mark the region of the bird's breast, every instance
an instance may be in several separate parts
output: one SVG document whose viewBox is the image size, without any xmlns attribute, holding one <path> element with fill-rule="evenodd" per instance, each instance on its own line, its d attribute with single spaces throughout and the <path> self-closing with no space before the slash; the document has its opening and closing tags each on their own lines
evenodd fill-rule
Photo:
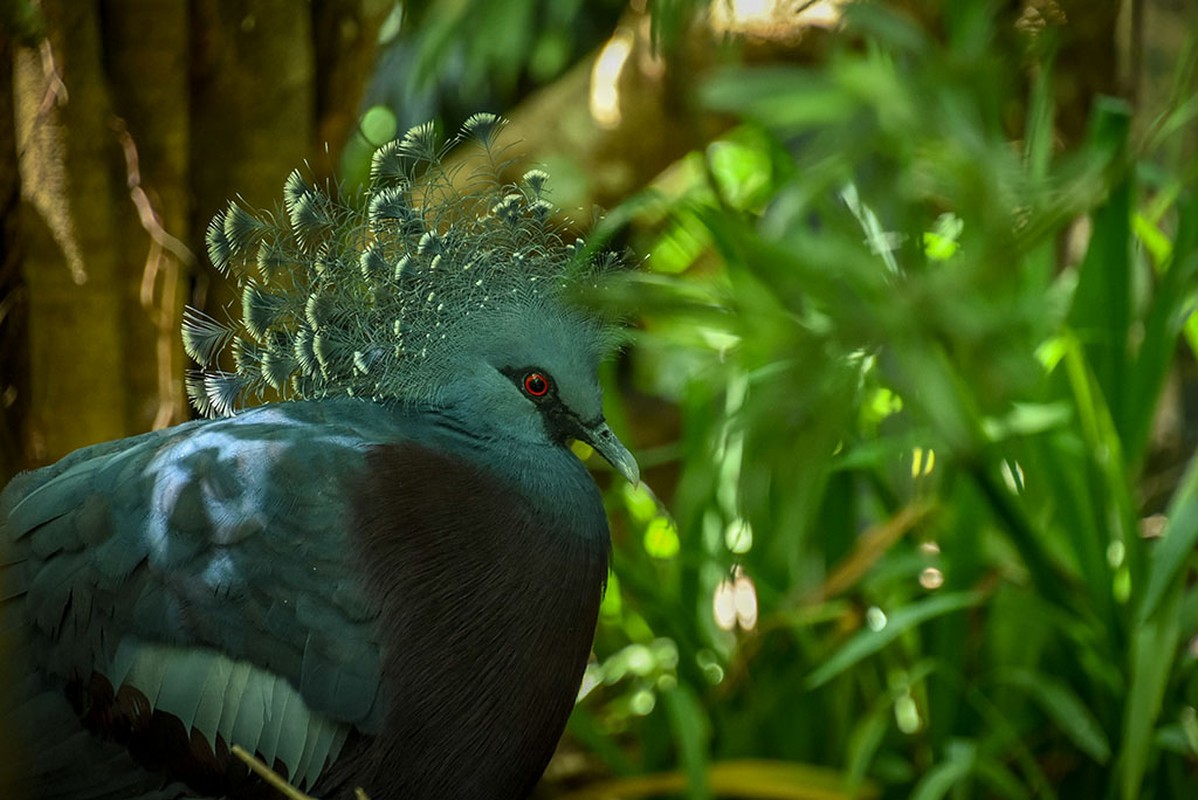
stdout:
<svg viewBox="0 0 1198 800">
<path fill-rule="evenodd" d="M 381 606 L 380 637 L 383 644 L 383 696 L 387 705 L 384 733 L 354 761 L 357 778 L 387 769 L 396 797 L 523 797 L 539 777 L 560 736 L 573 704 L 589 652 L 607 569 L 607 526 L 592 483 L 578 489 L 574 475 L 563 480 L 559 508 L 548 505 L 543 484 L 532 492 L 471 460 L 409 444 L 375 447 L 369 454 L 363 480 L 352 494 L 353 538 L 368 590 Z"/>
</svg>

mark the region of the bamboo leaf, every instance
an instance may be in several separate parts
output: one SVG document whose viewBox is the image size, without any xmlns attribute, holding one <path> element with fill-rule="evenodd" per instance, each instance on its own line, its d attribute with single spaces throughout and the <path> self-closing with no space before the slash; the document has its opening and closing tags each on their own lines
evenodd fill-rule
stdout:
<svg viewBox="0 0 1198 800">
<path fill-rule="evenodd" d="M 711 764 L 707 780 L 716 797 L 740 798 L 744 800 L 870 800 L 879 796 L 877 785 L 866 782 L 855 793 L 846 789 L 846 779 L 843 774 L 824 767 L 791 762 L 760 760 L 733 760 Z M 609 800 L 613 798 L 632 800 L 682 792 L 687 788 L 687 778 L 682 772 L 671 771 L 601 782 L 560 796 L 558 800 Z"/>
<path fill-rule="evenodd" d="M 1062 681 L 1042 673 L 1030 670 L 1011 670 L 1001 674 L 997 681 L 1023 689 L 1044 711 L 1077 747 L 1099 763 L 1104 764 L 1108 761 L 1111 751 L 1109 741 L 1099 722 L 1071 688 Z"/>
<path fill-rule="evenodd" d="M 708 753 L 710 733 L 710 722 L 705 711 L 689 687 L 681 683 L 663 697 L 688 780 L 688 795 L 695 800 L 706 800 L 713 796 L 708 780 Z"/>
<path fill-rule="evenodd" d="M 1167 511 L 1168 522 L 1162 539 L 1157 545 L 1151 557 L 1145 593 L 1138 614 L 1139 624 L 1145 625 L 1158 616 L 1161 603 L 1174 585 L 1190 555 L 1198 544 L 1198 455 L 1191 460 Z"/>
<path fill-rule="evenodd" d="M 1031 796 L 1030 792 L 1023 787 L 1015 773 L 1007 766 L 995 759 L 982 756 L 978 758 L 974 771 L 980 779 L 1000 796 L 1017 800 L 1022 800 Z"/>
<path fill-rule="evenodd" d="M 983 602 L 985 595 L 979 592 L 957 592 L 938 596 L 906 606 L 890 615 L 882 629 L 861 631 L 808 677 L 806 684 L 809 689 L 817 688 L 867 657 L 877 652 L 903 634 L 936 617 L 976 606 Z"/>
<path fill-rule="evenodd" d="M 1154 243 L 1141 232 L 1140 240 L 1149 248 L 1160 252 L 1157 256 L 1161 274 L 1143 322 L 1143 336 L 1132 366 L 1127 389 L 1128 396 L 1120 431 L 1123 436 L 1126 463 L 1134 466 L 1139 463 L 1148 444 L 1150 432 L 1165 380 L 1176 356 L 1177 340 L 1186 327 L 1194 299 L 1194 279 L 1198 271 L 1198 204 L 1187 196 L 1178 206 L 1178 229 L 1175 242 Z M 1156 228 L 1152 227 L 1157 236 L 1164 237 Z"/>
<path fill-rule="evenodd" d="M 911 800 L 938 800 L 944 797 L 973 772 L 977 759 L 977 748 L 973 742 L 957 742 L 950 746 L 947 758 L 930 769 L 916 786 L 911 796 Z"/>
<path fill-rule="evenodd" d="M 1122 748 L 1120 756 L 1121 768 L 1120 795 L 1123 800 L 1134 800 L 1140 796 L 1141 785 L 1155 744 L 1154 731 L 1176 656 L 1180 635 L 1179 614 L 1181 592 L 1178 586 L 1156 608 L 1156 612 L 1142 623 L 1133 633 L 1131 649 L 1131 682 L 1125 705 Z"/>
</svg>

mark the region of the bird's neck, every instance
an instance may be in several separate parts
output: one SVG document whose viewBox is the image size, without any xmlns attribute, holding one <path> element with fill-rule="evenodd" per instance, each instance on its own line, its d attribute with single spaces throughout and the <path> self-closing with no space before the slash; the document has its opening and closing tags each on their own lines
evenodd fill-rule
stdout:
<svg viewBox="0 0 1198 800">
<path fill-rule="evenodd" d="M 602 518 L 601 502 L 592 478 L 584 465 L 568 448 L 545 441 L 536 442 L 510 438 L 502 428 L 488 429 L 481 427 L 477 415 L 459 406 L 441 404 L 435 407 L 419 409 L 413 416 L 419 426 L 416 430 L 405 428 L 405 439 L 425 444 L 431 450 L 452 453 L 488 471 L 500 476 L 519 491 L 546 523 L 569 535 L 588 537 L 606 550 L 609 544 L 607 525 L 579 526 L 577 502 L 585 500 L 590 517 Z"/>
<path fill-rule="evenodd" d="M 358 498 L 357 546 L 371 591 L 379 601 L 386 715 L 380 736 L 337 767 L 343 788 L 361 784 L 373 798 L 522 798 L 540 776 L 565 726 L 588 658 L 607 571 L 609 539 L 598 492 L 579 464 L 563 460 L 542 465 L 557 475 L 528 490 L 528 465 L 504 477 L 481 462 L 410 444 L 377 447 L 368 455 L 369 477 Z M 375 774 L 390 776 L 386 784 L 371 781 Z"/>
</svg>

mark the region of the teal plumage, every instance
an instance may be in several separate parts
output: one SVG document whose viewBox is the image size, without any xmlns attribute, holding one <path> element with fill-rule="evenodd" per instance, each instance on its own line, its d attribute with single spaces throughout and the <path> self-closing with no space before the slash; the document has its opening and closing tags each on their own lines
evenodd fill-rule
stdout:
<svg viewBox="0 0 1198 800">
<path fill-rule="evenodd" d="M 452 144 L 459 144 L 457 168 L 447 168 L 432 125 L 421 126 L 375 152 L 371 183 L 364 195 L 346 203 L 293 171 L 285 187 L 281 226 L 272 214 L 257 218 L 234 201 L 210 223 L 207 237 L 211 260 L 240 286 L 242 319 L 225 324 L 189 308 L 183 336 L 189 354 L 206 369 L 192 375 L 188 388 L 195 406 L 206 415 L 228 415 L 245 402 L 275 392 L 290 400 L 344 395 L 384 400 L 426 400 L 451 386 L 462 355 L 481 353 L 493 339 L 496 328 L 539 316 L 564 314 L 569 295 L 619 265 L 611 253 L 589 258 L 578 242 L 564 243 L 552 225 L 544 171 L 531 169 L 516 183 L 504 184 L 499 177 L 504 161 L 496 140 L 503 121 L 484 113 L 469 119 Z M 569 314 L 570 334 L 583 350 L 601 355 L 615 344 L 614 327 L 591 314 Z M 233 371 L 212 367 L 225 349 L 230 350 Z"/>
<path fill-rule="evenodd" d="M 615 341 L 611 323 L 571 302 L 578 287 L 594 284 L 615 262 L 563 243 L 550 227 L 543 172 L 530 172 L 515 186 L 499 181 L 498 118 L 478 114 L 458 138 L 478 148 L 463 190 L 456 190 L 429 127 L 421 127 L 376 154 L 373 183 L 363 196 L 349 201 L 292 175 L 284 188 L 285 225 L 232 204 L 209 228 L 210 256 L 242 289 L 242 319 L 225 323 L 190 309 L 183 325 L 186 348 L 203 365 L 188 384 L 197 409 L 214 417 L 78 451 L 49 467 L 17 477 L 1 495 L 0 626 L 12 641 L 19 679 L 6 703 L 15 719 L 53 721 L 30 745 L 39 797 L 267 796 L 227 751 L 237 743 L 320 796 L 347 797 L 359 783 L 375 798 L 522 797 L 533 787 L 561 731 L 585 663 L 606 574 L 608 533 L 597 489 L 566 443 L 586 440 L 632 481 L 636 463 L 604 423 L 595 367 Z"/>
</svg>

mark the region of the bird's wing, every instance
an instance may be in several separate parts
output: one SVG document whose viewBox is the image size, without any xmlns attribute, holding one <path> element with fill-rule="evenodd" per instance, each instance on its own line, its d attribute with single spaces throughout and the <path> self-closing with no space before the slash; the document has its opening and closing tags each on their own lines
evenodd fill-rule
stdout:
<svg viewBox="0 0 1198 800">
<path fill-rule="evenodd" d="M 50 468 L 22 476 L 6 490 L 2 503 L 10 549 L 4 560 L 2 624 L 33 629 L 26 655 L 35 671 L 65 679 L 99 673 L 117 690 L 123 685 L 137 689 L 154 709 L 169 712 L 206 736 L 214 751 L 216 736 L 286 764 L 290 775 L 314 779 L 342 742 L 351 724 L 369 733 L 379 723 L 379 659 L 374 608 L 362 592 L 348 534 L 347 486 L 364 466 L 364 446 L 397 435 L 385 412 L 369 402 L 336 401 L 268 405 L 232 418 L 190 424 L 80 451 Z"/>
</svg>

